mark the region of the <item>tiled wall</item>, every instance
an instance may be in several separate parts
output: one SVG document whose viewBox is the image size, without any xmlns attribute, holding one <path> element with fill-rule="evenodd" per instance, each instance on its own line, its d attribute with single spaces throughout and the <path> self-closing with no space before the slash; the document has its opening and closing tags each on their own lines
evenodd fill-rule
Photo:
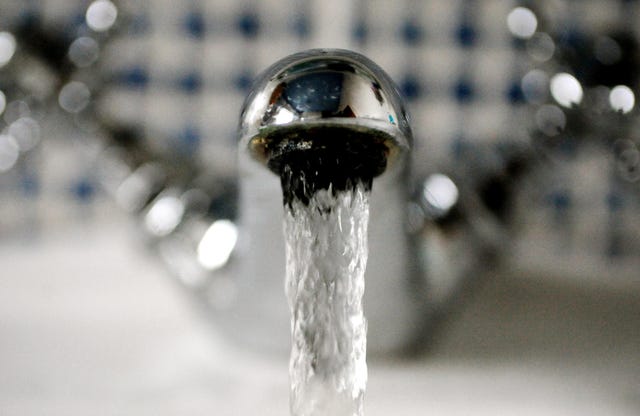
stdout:
<svg viewBox="0 0 640 416">
<path fill-rule="evenodd" d="M 510 146 L 530 148 L 538 103 L 528 101 L 522 87 L 522 76 L 535 67 L 548 71 L 567 70 L 561 60 L 552 64 L 532 60 L 527 42 L 513 37 L 506 24 L 509 12 L 519 5 L 531 6 L 539 15 L 539 29 L 567 39 L 624 26 L 638 37 L 640 1 L 562 0 L 529 1 L 491 0 L 342 0 L 213 0 L 209 1 L 133 0 L 119 2 L 118 28 L 101 52 L 100 68 L 82 76 L 103 85 L 97 104 L 103 118 L 117 123 L 140 126 L 150 147 L 164 154 L 179 153 L 226 172 L 234 168 L 235 130 L 241 104 L 256 74 L 281 57 L 311 47 L 337 47 L 353 49 L 370 57 L 390 73 L 408 102 L 415 134 L 415 172 L 420 175 L 439 170 L 480 178 L 498 172 L 504 167 L 499 150 Z M 640 259 L 640 208 L 638 182 L 618 183 L 606 148 L 580 145 L 570 158 L 557 154 L 551 167 L 518 184 L 519 194 L 514 224 L 524 248 L 533 246 L 547 260 L 604 257 L 599 266 L 622 257 Z M 42 205 L 41 198 L 56 199 L 64 213 L 66 204 L 88 207 L 98 194 L 90 159 L 58 128 L 29 156 L 24 156 L 16 170 L 0 174 L 0 192 L 11 197 L 0 203 L 3 219 L 29 212 L 20 207 Z M 47 27 L 67 33 L 83 32 L 83 13 L 89 0 L 3 1 L 0 25 L 7 26 L 29 13 L 40 16 Z M 49 215 L 51 204 L 33 214 L 38 218 Z M 77 160 L 73 163 L 44 162 L 51 159 Z"/>
</svg>

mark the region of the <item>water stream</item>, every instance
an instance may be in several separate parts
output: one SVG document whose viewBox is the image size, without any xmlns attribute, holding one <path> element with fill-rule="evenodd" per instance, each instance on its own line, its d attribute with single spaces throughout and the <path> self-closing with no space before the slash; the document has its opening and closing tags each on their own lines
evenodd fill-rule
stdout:
<svg viewBox="0 0 640 416">
<path fill-rule="evenodd" d="M 353 185 L 337 192 L 331 188 L 316 190 L 304 201 L 294 198 L 285 204 L 284 229 L 286 248 L 286 292 L 291 312 L 292 348 L 290 362 L 290 404 L 292 416 L 361 416 L 363 412 L 363 400 L 367 379 L 366 350 L 366 323 L 363 311 L 364 275 L 367 258 L 367 230 L 369 215 L 369 199 L 370 181 L 356 181 Z"/>
</svg>

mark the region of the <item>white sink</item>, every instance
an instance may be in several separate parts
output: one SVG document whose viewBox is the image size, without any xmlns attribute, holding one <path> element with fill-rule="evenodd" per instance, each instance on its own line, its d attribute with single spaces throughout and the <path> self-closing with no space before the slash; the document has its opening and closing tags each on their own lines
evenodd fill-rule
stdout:
<svg viewBox="0 0 640 416">
<path fill-rule="evenodd" d="M 172 284 L 159 264 L 132 237 L 125 220 L 112 218 L 113 222 L 52 231 L 30 241 L 0 241 L 0 414 L 4 416 L 57 415 L 288 415 L 287 357 L 271 357 L 228 344 L 190 303 L 187 295 Z M 384 358 L 370 363 L 369 386 L 365 403 L 366 415 L 494 415 L 578 415 L 635 416 L 640 414 L 640 294 L 638 290 L 621 291 L 593 286 L 582 289 L 552 280 L 517 277 L 496 276 L 478 289 L 441 329 L 439 339 L 429 354 L 417 359 Z"/>
</svg>

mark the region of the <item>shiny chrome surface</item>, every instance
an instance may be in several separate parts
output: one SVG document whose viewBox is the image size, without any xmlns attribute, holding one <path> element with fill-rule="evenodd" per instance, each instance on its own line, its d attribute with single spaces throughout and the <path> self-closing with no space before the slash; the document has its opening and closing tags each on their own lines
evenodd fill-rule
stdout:
<svg viewBox="0 0 640 416">
<path fill-rule="evenodd" d="M 369 256 L 365 278 L 367 288 L 364 296 L 365 312 L 368 322 L 367 349 L 372 355 L 403 351 L 418 342 L 429 315 L 425 290 L 426 284 L 415 245 L 405 230 L 407 205 L 409 197 L 408 158 L 412 135 L 404 105 L 392 81 L 380 67 L 365 57 L 351 51 L 315 49 L 293 55 L 274 64 L 258 79 L 243 105 L 239 127 L 239 190 L 238 225 L 241 232 L 238 237 L 237 262 L 232 265 L 237 286 L 235 303 L 216 315 L 221 326 L 243 342 L 263 350 L 289 351 L 289 313 L 283 294 L 283 281 L 285 274 L 285 255 L 282 231 L 282 205 L 280 180 L 265 168 L 278 172 L 274 162 L 281 156 L 292 158 L 317 158 L 318 154 L 308 149 L 331 148 L 337 158 L 350 151 L 353 161 L 363 164 L 368 155 L 377 160 L 382 156 L 384 162 L 372 176 L 380 175 L 375 181 L 371 195 L 371 212 L 369 226 Z M 362 149 L 375 149 L 373 153 L 362 154 Z"/>
<path fill-rule="evenodd" d="M 356 132 L 363 132 L 370 137 L 382 139 L 388 150 L 387 165 L 393 164 L 399 153 L 406 151 L 411 146 L 412 137 L 407 115 L 399 95 L 390 78 L 380 67 L 367 58 L 354 52 L 336 49 L 315 49 L 292 55 L 281 60 L 265 71 L 255 84 L 243 106 L 240 123 L 240 148 L 248 148 L 253 157 L 266 164 L 275 140 L 273 132 L 327 126 L 343 128 Z M 296 147 L 309 146 L 307 142 L 295 140 L 291 144 Z M 335 135 L 330 135 L 326 140 L 335 140 Z"/>
<path fill-rule="evenodd" d="M 372 360 L 367 416 L 423 414 L 494 415 L 497 408 L 514 414 L 636 416 L 640 413 L 639 248 L 640 153 L 637 50 L 626 42 L 637 38 L 639 1 L 585 2 L 553 0 L 517 5 L 510 2 L 400 2 L 396 8 L 376 11 L 374 1 L 361 8 L 342 7 L 338 2 L 302 2 L 274 14 L 268 7 L 253 8 L 247 31 L 232 24 L 244 7 L 225 7 L 217 2 L 180 2 L 168 9 L 166 2 L 116 2 L 118 21 L 111 30 L 101 31 L 113 22 L 112 3 L 103 0 L 22 2 L 0 0 L 0 21 L 10 22 L 12 14 L 40 22 L 38 8 L 55 15 L 47 36 L 64 31 L 79 36 L 51 67 L 37 55 L 54 51 L 46 41 L 26 51 L 20 37 L 35 31 L 0 35 L 0 176 L 2 187 L 2 280 L 0 414 L 38 415 L 45 408 L 67 416 L 97 413 L 167 415 L 193 413 L 284 415 L 286 407 L 286 362 L 259 348 L 286 340 L 288 332 L 277 245 L 281 232 L 276 176 L 252 161 L 261 174 L 250 186 L 232 170 L 236 144 L 227 140 L 235 126 L 244 79 L 275 56 L 315 44 L 357 44 L 346 37 L 360 36 L 357 45 L 387 62 L 398 62 L 394 72 L 412 101 L 416 133 L 431 140 L 423 153 L 414 146 L 416 198 L 410 201 L 409 228 L 420 260 L 429 272 L 427 296 L 417 293 L 412 302 L 451 310 L 451 287 L 461 279 L 476 279 L 485 262 L 487 222 L 477 214 L 492 195 L 491 214 L 496 214 L 499 259 L 507 262 L 499 274 L 474 287 L 438 332 L 428 356 L 418 360 Z M 408 260 L 394 251 L 403 235 L 404 189 L 393 190 L 398 180 L 388 173 L 376 181 L 374 197 L 380 199 L 372 236 L 378 248 L 367 281 L 371 348 L 380 354 L 423 329 L 406 296 L 410 289 L 399 268 Z M 165 278 L 165 270 L 132 239 L 131 221 L 90 187 L 79 194 L 69 192 L 77 179 L 102 182 L 139 222 L 139 233 L 196 300 L 205 299 L 201 317 Z M 190 158 L 179 158 L 180 143 L 170 142 L 173 127 L 202 117 L 204 139 L 218 145 Z M 194 69 L 205 74 L 204 86 L 184 104 L 175 75 Z M 496 152 L 496 138 L 525 152 L 526 172 L 514 177 L 513 159 Z M 104 83 L 104 76 L 126 68 L 138 69 L 138 85 Z M 234 226 L 237 178 L 243 181 L 242 217 L 266 224 L 243 224 L 236 235 Z M 107 147 L 96 164 L 98 146 L 79 150 L 78 132 L 59 125 L 64 121 L 83 129 L 82 146 L 103 135 Z M 584 83 L 583 74 L 625 76 L 605 85 Z M 103 41 L 123 27 L 116 54 Z M 451 96 L 455 86 L 476 86 L 475 95 Z M 72 24 L 58 24 L 58 5 L 71 12 Z M 145 123 L 140 135 L 120 133 L 134 121 Z M 197 17 L 190 29 L 169 30 L 187 17 Z M 301 19 L 295 39 L 285 17 Z M 228 338 L 241 339 L 256 350 L 247 353 Z M 100 101 L 107 110 L 99 120 L 90 114 Z M 202 315 L 223 324 L 207 332 Z M 541 153 L 553 163 L 529 166 Z M 356 27 L 340 26 L 349 16 L 336 16 L 346 10 Z M 203 6 L 205 19 L 185 13 Z M 81 25 L 83 11 L 94 2 L 93 10 Z M 492 101 L 508 91 L 511 102 Z M 461 84 L 459 69 L 473 82 Z M 207 171 L 197 163 L 205 153 Z M 127 31 L 128 19 L 139 31 Z M 517 41 L 507 38 L 505 24 Z"/>
</svg>

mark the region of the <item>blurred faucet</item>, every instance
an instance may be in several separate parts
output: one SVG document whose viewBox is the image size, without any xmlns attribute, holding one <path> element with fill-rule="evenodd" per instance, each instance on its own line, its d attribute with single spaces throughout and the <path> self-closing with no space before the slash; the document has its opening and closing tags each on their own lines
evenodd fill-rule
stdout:
<svg viewBox="0 0 640 416">
<path fill-rule="evenodd" d="M 141 218 L 141 225 L 148 240 L 176 277 L 194 293 L 217 326 L 244 345 L 285 353 L 289 346 L 289 312 L 284 294 L 285 254 L 282 230 L 283 205 L 297 197 L 295 179 L 290 177 L 282 200 L 280 178 L 282 161 L 310 164 L 304 170 L 313 172 L 314 164 L 329 164 L 330 178 L 315 178 L 314 185 L 348 187 L 353 175 L 376 180 L 370 199 L 369 251 L 364 302 L 368 325 L 368 349 L 372 355 L 412 351 L 432 337 L 432 326 L 445 312 L 468 277 L 478 275 L 492 247 L 479 209 L 472 192 L 451 176 L 440 173 L 418 180 L 411 175 L 409 150 L 413 139 L 407 113 L 393 82 L 376 64 L 359 54 L 341 50 L 312 50 L 287 57 L 266 70 L 254 85 L 243 106 L 239 129 L 240 143 L 237 172 L 217 171 L 175 154 L 162 156 L 148 147 L 140 131 L 106 126 L 109 146 L 102 156 L 102 179 L 120 205 Z M 315 158 L 304 158 L 299 155 L 310 149 L 316 151 Z"/>
<path fill-rule="evenodd" d="M 91 77 L 96 46 L 85 36 L 60 41 L 60 57 L 66 72 L 58 74 L 48 96 L 57 98 L 59 106 L 91 137 L 100 139 L 100 156 L 95 169 L 105 188 L 123 208 L 136 217 L 143 236 L 172 272 L 194 295 L 218 327 L 249 346 L 286 352 L 289 341 L 288 309 L 284 294 L 285 261 L 279 179 L 260 164 L 279 174 L 283 157 L 298 163 L 334 163 L 328 171 L 332 177 L 314 182 L 320 186 L 348 186 L 354 172 L 360 179 L 376 177 L 370 201 L 369 250 L 364 304 L 369 324 L 368 348 L 372 355 L 409 350 L 431 336 L 430 327 L 444 311 L 470 273 L 476 275 L 486 242 L 477 224 L 478 208 L 468 189 L 452 175 L 438 173 L 422 178 L 414 178 L 410 170 L 412 135 L 405 106 L 390 78 L 374 63 L 360 54 L 339 50 L 314 50 L 289 56 L 265 71 L 246 99 L 240 122 L 240 152 L 237 169 L 202 164 L 192 155 L 158 150 L 148 136 L 164 134 L 141 126 L 116 123 L 96 112 L 95 96 L 100 94 L 100 80 Z M 316 159 L 297 158 L 308 146 L 327 153 Z M 286 204 L 294 195 L 283 194 Z"/>
</svg>

